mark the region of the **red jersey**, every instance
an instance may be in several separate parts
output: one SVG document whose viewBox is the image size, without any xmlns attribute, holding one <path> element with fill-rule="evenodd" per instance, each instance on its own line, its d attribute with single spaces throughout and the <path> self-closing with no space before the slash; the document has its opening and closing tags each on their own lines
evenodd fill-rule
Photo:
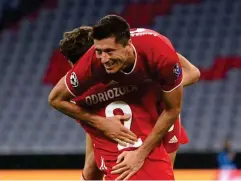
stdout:
<svg viewBox="0 0 241 181">
<path fill-rule="evenodd" d="M 117 158 L 121 151 L 128 149 L 135 149 L 140 146 L 152 130 L 161 111 L 156 108 L 160 107 L 161 91 L 171 91 L 180 85 L 182 80 L 182 74 L 180 62 L 173 47 L 168 39 L 154 31 L 145 29 L 136 29 L 131 32 L 131 37 L 136 56 L 135 64 L 130 73 L 119 72 L 114 74 L 108 74 L 98 58 L 97 60 L 94 47 L 91 48 L 65 76 L 65 82 L 68 89 L 74 96 L 79 96 L 74 99 L 79 105 L 101 116 L 108 117 L 118 114 L 130 114 L 131 118 L 123 124 L 138 136 L 138 142 L 125 148 L 110 140 L 103 135 L 104 134 L 88 125 L 83 125 L 92 138 L 95 152 L 101 155 L 107 160 L 112 160 Z M 149 156 L 150 159 L 164 160 L 168 159 L 167 154 L 160 141 L 160 145 Z M 97 161 L 98 167 L 101 163 Z"/>
</svg>

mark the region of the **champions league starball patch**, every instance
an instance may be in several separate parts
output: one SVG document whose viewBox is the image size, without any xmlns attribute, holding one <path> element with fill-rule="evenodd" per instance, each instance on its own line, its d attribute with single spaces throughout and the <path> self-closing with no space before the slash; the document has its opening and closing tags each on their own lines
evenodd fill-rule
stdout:
<svg viewBox="0 0 241 181">
<path fill-rule="evenodd" d="M 72 72 L 70 78 L 70 82 L 73 87 L 78 87 L 79 84 L 78 81 L 77 77 L 75 72 Z"/>
<path fill-rule="evenodd" d="M 173 72 L 176 77 L 179 77 L 181 73 L 181 69 L 178 64 L 179 63 L 176 63 L 173 68 Z"/>
</svg>

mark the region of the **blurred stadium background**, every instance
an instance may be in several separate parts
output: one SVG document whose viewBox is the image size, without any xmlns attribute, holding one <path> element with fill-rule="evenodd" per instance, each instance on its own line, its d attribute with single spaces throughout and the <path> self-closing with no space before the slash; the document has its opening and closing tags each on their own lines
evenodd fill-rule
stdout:
<svg viewBox="0 0 241 181">
<path fill-rule="evenodd" d="M 63 33 L 81 25 L 92 25 L 103 16 L 111 13 L 118 14 L 125 18 L 133 28 L 144 27 L 153 29 L 167 36 L 173 43 L 177 51 L 184 55 L 202 71 L 201 80 L 196 84 L 185 90 L 182 118 L 182 122 L 188 133 L 190 140 L 189 144 L 182 146 L 177 157 L 176 166 L 178 178 L 183 179 L 217 179 L 218 170 L 217 155 L 222 150 L 224 140 L 228 138 L 232 143 L 232 148 L 236 155 L 235 162 L 240 169 L 241 160 L 241 111 L 241 0 L 235 0 L 33 0 L 0 0 L 0 27 L 1 31 L 0 46 L 0 167 L 0 179 L 26 179 L 29 174 L 33 176 L 29 179 L 42 178 L 42 172 L 34 171 L 23 171 L 27 169 L 66 169 L 70 171 L 56 171 L 44 172 L 46 179 L 51 179 L 50 173 L 66 179 L 78 179 L 84 161 L 85 139 L 84 132 L 80 126 L 74 121 L 52 109 L 47 102 L 48 95 L 52 87 L 69 68 L 58 49 L 58 43 Z M 234 174 L 241 176 L 240 172 Z"/>
</svg>

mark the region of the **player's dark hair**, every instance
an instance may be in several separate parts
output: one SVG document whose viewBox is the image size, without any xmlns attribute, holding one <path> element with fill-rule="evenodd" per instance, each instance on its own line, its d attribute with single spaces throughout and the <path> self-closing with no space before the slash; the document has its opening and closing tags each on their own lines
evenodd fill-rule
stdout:
<svg viewBox="0 0 241 181">
<path fill-rule="evenodd" d="M 115 37 L 116 39 L 116 43 L 120 43 L 124 46 L 126 46 L 130 37 L 130 27 L 126 20 L 125 21 L 122 17 L 115 15 L 108 15 L 104 17 L 103 17 L 97 24 L 93 26 L 93 30 L 92 35 L 93 39 L 100 40 L 111 37 Z"/>
<path fill-rule="evenodd" d="M 81 26 L 81 27 L 73 29 L 72 31 L 66 32 L 64 33 L 63 38 L 60 42 L 59 45 L 60 45 L 60 49 L 63 54 L 70 62 L 74 64 L 78 61 L 80 57 L 84 55 L 89 48 L 93 45 L 93 40 L 91 37 L 92 27 L 88 26 Z"/>
</svg>

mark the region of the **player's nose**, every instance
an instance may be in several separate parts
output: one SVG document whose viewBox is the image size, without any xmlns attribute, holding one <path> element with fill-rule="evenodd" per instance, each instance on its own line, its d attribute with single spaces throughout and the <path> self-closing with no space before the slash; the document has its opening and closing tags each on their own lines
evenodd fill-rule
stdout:
<svg viewBox="0 0 241 181">
<path fill-rule="evenodd" d="M 103 52 L 101 56 L 101 61 L 103 64 L 108 62 L 109 61 L 109 57 L 107 53 Z"/>
</svg>

